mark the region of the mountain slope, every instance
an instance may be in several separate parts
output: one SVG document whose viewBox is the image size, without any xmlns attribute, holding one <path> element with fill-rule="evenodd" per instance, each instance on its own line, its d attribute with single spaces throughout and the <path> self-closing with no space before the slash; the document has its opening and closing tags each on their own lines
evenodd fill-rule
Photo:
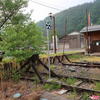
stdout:
<svg viewBox="0 0 100 100">
<path fill-rule="evenodd" d="M 86 24 L 86 9 L 91 12 L 91 22 L 94 24 L 100 24 L 100 0 L 96 0 L 92 3 L 91 1 L 91 3 L 87 3 L 80 5 L 79 5 L 75 7 L 70 8 L 61 12 L 56 14 L 55 16 L 56 20 L 56 31 L 61 34 L 59 35 L 61 36 L 65 34 L 64 32 L 64 27 L 66 18 L 67 20 L 67 27 L 66 25 L 67 29 L 67 31 L 66 35 L 67 34 L 73 31 L 80 31 Z M 39 22 L 36 24 L 44 30 L 45 30 L 45 24 L 44 20 Z M 47 19 L 46 17 L 45 20 Z"/>
</svg>

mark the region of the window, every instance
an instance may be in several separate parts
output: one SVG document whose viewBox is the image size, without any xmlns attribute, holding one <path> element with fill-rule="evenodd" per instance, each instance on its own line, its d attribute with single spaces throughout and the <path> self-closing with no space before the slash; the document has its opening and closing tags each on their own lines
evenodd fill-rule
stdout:
<svg viewBox="0 0 100 100">
<path fill-rule="evenodd" d="M 96 41 L 96 46 L 100 46 L 100 41 L 98 41 L 97 43 Z"/>
</svg>

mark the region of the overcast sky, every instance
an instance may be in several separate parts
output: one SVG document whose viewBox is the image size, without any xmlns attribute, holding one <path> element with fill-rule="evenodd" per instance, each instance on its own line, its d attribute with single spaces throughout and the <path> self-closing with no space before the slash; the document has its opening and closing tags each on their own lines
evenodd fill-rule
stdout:
<svg viewBox="0 0 100 100">
<path fill-rule="evenodd" d="M 34 20 L 36 22 L 42 20 L 46 17 L 47 17 L 50 12 L 52 12 L 54 14 L 66 9 L 67 9 L 74 6 L 85 3 L 86 2 L 90 2 L 94 0 L 29 0 L 28 7 L 27 11 L 33 10 L 31 17 L 33 21 Z M 48 7 L 47 7 L 46 6 L 50 6 Z M 52 8 L 48 8 L 50 7 L 51 7 Z M 43 4 L 44 6 L 42 6 Z M 53 8 L 55 9 L 52 9 Z"/>
</svg>

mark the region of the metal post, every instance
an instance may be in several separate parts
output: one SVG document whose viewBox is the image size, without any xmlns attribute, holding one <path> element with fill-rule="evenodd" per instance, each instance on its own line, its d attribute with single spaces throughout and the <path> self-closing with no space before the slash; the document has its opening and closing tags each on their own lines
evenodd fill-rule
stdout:
<svg viewBox="0 0 100 100">
<path fill-rule="evenodd" d="M 48 46 L 48 62 L 49 72 L 49 80 L 51 78 L 50 67 L 50 57 L 49 56 L 50 52 L 49 51 L 50 51 L 49 44 L 49 29 L 47 29 L 47 40 L 48 44 L 47 42 Z"/>
<path fill-rule="evenodd" d="M 48 61 L 49 73 L 49 80 L 51 78 L 50 67 L 50 55 L 49 57 L 50 53 L 49 51 L 50 51 L 49 45 L 50 47 L 49 42 L 49 30 L 51 27 L 49 22 L 46 23 L 47 36 L 47 44 L 48 50 L 47 51 L 48 57 Z"/>
</svg>

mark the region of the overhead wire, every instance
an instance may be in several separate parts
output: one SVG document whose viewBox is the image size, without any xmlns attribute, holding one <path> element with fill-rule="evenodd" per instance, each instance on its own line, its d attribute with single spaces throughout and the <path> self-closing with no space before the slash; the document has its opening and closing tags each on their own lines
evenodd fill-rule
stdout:
<svg viewBox="0 0 100 100">
<path fill-rule="evenodd" d="M 32 2 L 45 7 L 50 8 L 56 10 L 61 11 L 61 9 L 55 7 L 49 6 L 43 3 L 31 0 Z"/>
</svg>

